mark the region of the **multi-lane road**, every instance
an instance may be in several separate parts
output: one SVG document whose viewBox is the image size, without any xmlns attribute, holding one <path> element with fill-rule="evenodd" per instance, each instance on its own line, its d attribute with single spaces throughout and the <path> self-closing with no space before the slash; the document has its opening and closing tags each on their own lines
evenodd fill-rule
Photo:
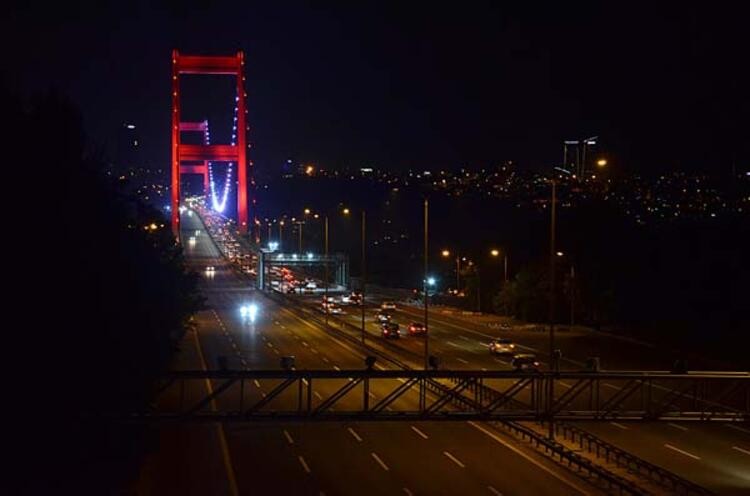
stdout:
<svg viewBox="0 0 750 496">
<path fill-rule="evenodd" d="M 720 494 L 750 494 L 750 426 L 733 423 L 664 422 L 625 423 L 612 421 L 585 423 L 579 426 L 645 460 L 669 470 L 691 481 Z M 430 353 L 439 356 L 444 367 L 450 369 L 511 369 L 510 358 L 491 355 L 488 351 L 488 341 L 499 336 L 512 338 L 521 352 L 537 354 L 544 366 L 548 358 L 548 334 L 519 328 L 500 329 L 498 319 L 484 318 L 434 308 L 429 314 Z M 581 370 L 587 357 L 599 356 L 604 367 L 611 370 L 668 370 L 673 357 L 649 345 L 589 331 L 579 330 L 558 333 L 558 345 L 565 353 L 562 369 Z M 423 308 L 399 304 L 397 310 L 392 311 L 395 320 L 404 326 L 413 321 L 423 322 Z M 421 354 L 424 348 L 422 338 L 406 336 L 394 343 L 413 354 Z M 379 340 L 379 330 L 372 318 L 378 305 L 366 311 L 368 339 Z M 343 317 L 356 326 L 362 321 L 357 308 Z M 716 367 L 716 364 L 693 362 L 694 368 Z M 605 383 L 604 386 L 616 391 L 620 384 Z"/>
<path fill-rule="evenodd" d="M 503 437 L 480 423 L 379 422 L 375 423 L 234 424 L 222 427 L 212 436 L 218 447 L 210 448 L 214 459 L 221 459 L 226 465 L 226 482 L 217 483 L 231 493 L 236 486 L 238 494 L 431 494 L 556 494 L 599 494 L 596 489 L 525 447 Z M 213 369 L 219 368 L 219 357 L 225 357 L 231 369 L 277 369 L 281 356 L 294 355 L 297 369 L 350 369 L 363 367 L 364 353 L 331 338 L 315 324 L 302 319 L 253 290 L 221 261 L 219 253 L 197 216 L 183 216 L 183 228 L 187 234 L 202 230 L 195 243 L 185 247 L 188 259 L 203 275 L 202 287 L 209 309 L 197 316 L 197 340 L 193 340 L 201 366 Z M 261 309 L 253 323 L 239 315 L 239 307 L 252 300 Z M 266 392 L 259 383 L 246 393 L 261 398 Z M 330 393 L 322 383 L 314 392 L 317 401 Z M 371 392 L 374 400 L 389 392 L 375 387 Z M 397 401 L 417 402 L 416 395 L 407 395 Z M 217 268 L 212 275 L 202 272 L 207 264 Z M 357 401 L 346 397 L 341 400 L 344 408 L 347 401 Z M 218 477 L 216 468 L 209 476 Z"/>
<path fill-rule="evenodd" d="M 148 485 L 154 495 L 175 487 L 180 494 L 215 492 L 237 494 L 599 494 L 598 490 L 564 469 L 480 423 L 375 423 L 234 424 L 221 427 L 191 426 L 163 435 L 162 453 L 169 453 L 175 444 L 182 447 L 180 467 L 163 473 L 181 473 L 180 482 L 172 484 L 150 471 Z M 194 244 L 185 245 L 188 260 L 202 275 L 202 287 L 209 309 L 197 316 L 197 331 L 186 340 L 177 367 L 218 369 L 220 357 L 225 357 L 231 369 L 277 369 L 281 356 L 295 355 L 297 369 L 363 368 L 363 351 L 332 338 L 312 320 L 302 318 L 253 290 L 222 261 L 219 252 L 197 216 L 182 216 L 185 235 L 201 231 Z M 615 422 L 587 425 L 587 429 L 655 463 L 722 494 L 743 494 L 750 490 L 750 433 L 741 426 L 692 424 L 624 424 Z M 449 369 L 509 369 L 508 358 L 490 356 L 485 343 L 501 333 L 497 327 L 474 317 L 444 314 L 438 310 L 430 313 L 430 348 Z M 665 368 L 656 350 L 644 351 L 637 344 L 588 338 L 571 333 L 560 338 L 571 368 L 594 353 L 610 368 Z M 511 331 L 513 337 L 526 351 L 537 352 L 544 362 L 542 335 Z M 399 306 L 395 318 L 403 324 L 421 319 L 421 309 Z M 422 339 L 406 337 L 399 342 L 407 357 L 422 352 Z M 240 305 L 253 301 L 261 309 L 253 323 L 239 314 Z M 381 339 L 368 309 L 369 340 Z M 249 394 L 261 399 L 267 392 L 265 384 L 257 383 Z M 331 393 L 322 383 L 314 392 L 317 401 Z M 341 317 L 359 323 L 359 315 L 353 307 L 353 314 Z M 388 392 L 375 388 L 371 391 L 375 400 Z M 203 272 L 208 264 L 217 268 L 213 275 Z M 407 395 L 397 401 L 416 402 L 416 397 Z M 355 399 L 342 398 L 342 405 Z"/>
</svg>

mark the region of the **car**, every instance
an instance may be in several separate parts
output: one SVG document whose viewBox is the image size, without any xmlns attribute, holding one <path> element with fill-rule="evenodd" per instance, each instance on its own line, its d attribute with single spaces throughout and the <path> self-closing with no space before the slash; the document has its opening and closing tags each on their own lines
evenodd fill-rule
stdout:
<svg viewBox="0 0 750 496">
<path fill-rule="evenodd" d="M 425 335 L 427 332 L 426 326 L 420 322 L 411 322 L 408 328 L 409 335 Z"/>
<path fill-rule="evenodd" d="M 534 354 L 515 354 L 512 360 L 512 364 L 513 368 L 517 371 L 540 371 L 540 363 Z"/>
<path fill-rule="evenodd" d="M 400 331 L 398 323 L 388 321 L 390 322 L 383 322 L 381 325 L 382 336 L 385 338 L 400 338 Z"/>
<path fill-rule="evenodd" d="M 315 282 L 311 281 L 310 281 L 306 283 L 305 288 L 308 289 L 314 290 L 317 289 L 317 285 Z"/>
<path fill-rule="evenodd" d="M 516 346 L 510 339 L 502 338 L 497 338 L 499 339 L 494 339 L 490 342 L 488 347 L 490 352 L 496 354 L 510 354 L 514 352 Z"/>
<path fill-rule="evenodd" d="M 213 266 L 207 266 L 205 270 L 206 272 L 211 273 L 215 272 L 215 267 Z"/>
<path fill-rule="evenodd" d="M 386 310 L 396 310 L 396 306 L 395 302 L 391 301 L 385 301 L 381 303 L 381 309 Z"/>
<path fill-rule="evenodd" d="M 331 303 L 330 303 L 327 308 L 329 313 L 339 315 L 343 313 L 341 307 L 335 305 Z"/>
<path fill-rule="evenodd" d="M 383 323 L 391 321 L 392 315 L 382 311 L 380 311 L 375 314 L 375 321 L 382 324 Z"/>
<path fill-rule="evenodd" d="M 351 295 L 343 295 L 340 297 L 341 303 L 342 304 L 343 304 L 347 305 L 351 303 Z"/>
</svg>

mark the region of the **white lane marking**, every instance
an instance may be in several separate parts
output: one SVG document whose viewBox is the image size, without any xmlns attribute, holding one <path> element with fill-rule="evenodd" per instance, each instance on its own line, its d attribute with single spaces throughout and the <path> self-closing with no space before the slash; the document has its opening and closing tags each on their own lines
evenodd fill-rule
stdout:
<svg viewBox="0 0 750 496">
<path fill-rule="evenodd" d="M 686 427 L 673 423 L 670 422 L 666 424 L 681 431 L 687 431 L 690 430 Z"/>
<path fill-rule="evenodd" d="M 376 395 L 370 391 L 368 391 L 369 398 L 370 397 L 374 399 L 376 398 Z"/>
<path fill-rule="evenodd" d="M 308 386 L 309 385 L 308 380 L 303 378 L 302 381 L 305 385 L 306 386 Z"/>
<path fill-rule="evenodd" d="M 280 353 L 278 349 L 274 348 L 273 351 L 278 355 L 280 355 Z"/>
<path fill-rule="evenodd" d="M 726 425 L 728 427 L 739 431 L 742 432 L 750 434 L 750 429 L 748 429 L 738 426 L 731 424 L 723 424 Z"/>
<path fill-rule="evenodd" d="M 459 357 L 458 357 L 455 359 L 465 364 L 469 364 L 470 363 L 466 360 Z"/>
<path fill-rule="evenodd" d="M 460 467 L 465 469 L 465 465 L 459 460 L 457 458 L 447 451 L 444 451 L 443 454 Z"/>
<path fill-rule="evenodd" d="M 612 384 L 608 383 L 603 383 L 604 386 L 614 389 L 619 390 L 622 389 Z"/>
<path fill-rule="evenodd" d="M 750 455 L 750 450 L 745 449 L 737 446 L 734 446 L 731 448 L 747 455 Z"/>
<path fill-rule="evenodd" d="M 616 422 L 610 422 L 610 424 L 623 430 L 628 430 L 628 426 L 627 428 L 626 426 Z"/>
<path fill-rule="evenodd" d="M 372 452 L 371 455 L 376 461 L 385 471 L 389 471 L 389 467 L 384 463 L 376 453 Z"/>
<path fill-rule="evenodd" d="M 266 343 L 268 347 L 273 348 L 273 344 L 270 342 L 268 342 Z"/>
<path fill-rule="evenodd" d="M 468 341 L 471 341 L 471 339 L 463 335 L 461 335 L 457 336 L 461 339 Z"/>
<path fill-rule="evenodd" d="M 282 330 L 283 329 L 287 329 L 286 328 L 284 325 L 281 325 Z"/>
<path fill-rule="evenodd" d="M 258 380 L 256 379 L 254 379 L 253 382 L 254 383 L 256 387 L 261 388 L 261 386 Z"/>
<path fill-rule="evenodd" d="M 496 496 L 503 496 L 502 493 L 492 486 L 487 486 L 487 489 Z"/>
<path fill-rule="evenodd" d="M 558 381 L 559 384 L 565 387 L 570 389 L 571 387 L 572 389 L 572 386 L 562 381 Z"/>
<path fill-rule="evenodd" d="M 330 363 L 329 359 L 325 357 L 322 357 L 322 360 L 326 363 Z"/>
<path fill-rule="evenodd" d="M 398 381 L 404 383 L 406 383 L 406 380 L 402 378 L 397 378 Z"/>
<path fill-rule="evenodd" d="M 568 486 L 576 490 L 581 494 L 588 496 L 589 492 L 565 479 L 527 454 L 501 438 L 497 435 L 478 424 L 472 421 L 466 422 L 473 427 L 528 461 L 540 469 L 546 472 L 555 478 Z"/>
<path fill-rule="evenodd" d="M 461 346 L 451 341 L 447 341 L 446 343 L 451 346 L 458 348 L 461 348 Z"/>
<path fill-rule="evenodd" d="M 426 434 L 416 427 L 414 426 L 410 426 L 412 430 L 424 439 L 426 440 L 430 438 L 426 435 Z"/>
<path fill-rule="evenodd" d="M 307 342 L 304 341 L 302 342 L 303 346 L 307 347 L 309 346 Z"/>
<path fill-rule="evenodd" d="M 286 437 L 288 444 L 293 445 L 294 443 L 294 441 L 290 434 L 287 430 L 283 430 L 284 436 Z"/>
<path fill-rule="evenodd" d="M 509 363 L 505 361 L 498 359 L 500 358 L 495 358 L 494 360 L 499 363 L 506 365 L 509 365 Z"/>
<path fill-rule="evenodd" d="M 322 400 L 322 396 L 317 391 L 313 391 L 313 393 L 316 397 L 317 398 L 320 400 Z"/>
<path fill-rule="evenodd" d="M 373 366 L 379 370 L 385 370 L 385 368 L 381 365 L 377 363 Z"/>
<path fill-rule="evenodd" d="M 350 427 L 349 429 L 348 427 L 348 431 L 358 442 L 362 442 L 362 439 L 354 429 Z"/>
<path fill-rule="evenodd" d="M 481 371 L 487 371 L 488 369 L 483 367 L 482 366 Z"/>
<path fill-rule="evenodd" d="M 338 371 L 342 370 L 338 367 L 339 366 L 334 365 L 334 369 Z"/>
<path fill-rule="evenodd" d="M 274 324 L 279 325 L 281 325 L 279 321 L 277 319 L 275 322 L 274 320 Z"/>
<path fill-rule="evenodd" d="M 408 496 L 413 496 L 413 493 L 408 488 L 404 487 L 403 489 L 402 487 L 404 494 L 406 494 Z"/>
<path fill-rule="evenodd" d="M 695 455 L 683 450 L 669 444 L 665 444 L 664 446 L 669 449 L 670 449 L 679 453 L 697 460 L 701 460 L 701 458 Z"/>
<path fill-rule="evenodd" d="M 311 349 L 312 353 L 316 354 L 320 353 L 316 350 L 318 349 L 312 348 Z"/>
<path fill-rule="evenodd" d="M 299 460 L 302 466 L 306 473 L 310 474 L 312 472 L 311 471 L 303 456 L 299 455 L 301 456 L 298 456 L 298 460 Z"/>
</svg>

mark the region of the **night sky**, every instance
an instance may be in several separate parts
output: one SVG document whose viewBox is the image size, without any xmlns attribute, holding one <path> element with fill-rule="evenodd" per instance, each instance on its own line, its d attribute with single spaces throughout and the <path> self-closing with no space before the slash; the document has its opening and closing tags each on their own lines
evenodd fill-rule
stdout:
<svg viewBox="0 0 750 496">
<path fill-rule="evenodd" d="M 144 158 L 149 164 L 166 167 L 169 160 L 170 51 L 216 54 L 245 50 L 253 159 L 259 170 L 277 171 L 286 157 L 328 165 L 372 165 L 385 168 L 485 166 L 509 159 L 535 169 L 559 163 L 563 139 L 600 135 L 603 150 L 623 169 L 643 172 L 679 169 L 725 172 L 734 164 L 745 169 L 750 159 L 750 70 L 748 37 L 740 14 L 710 2 L 699 8 L 683 3 L 671 8 L 621 1 L 615 6 L 558 2 L 558 6 L 517 2 L 402 2 L 397 6 L 356 2 L 326 3 L 174 1 L 170 2 L 120 2 L 109 5 L 21 7 L 3 21 L 4 78 L 12 89 L 28 96 L 55 87 L 80 105 L 92 145 L 110 148 L 125 121 L 137 124 Z M 193 117 L 214 121 L 214 141 L 226 140 L 231 114 L 225 84 L 192 86 Z"/>
</svg>

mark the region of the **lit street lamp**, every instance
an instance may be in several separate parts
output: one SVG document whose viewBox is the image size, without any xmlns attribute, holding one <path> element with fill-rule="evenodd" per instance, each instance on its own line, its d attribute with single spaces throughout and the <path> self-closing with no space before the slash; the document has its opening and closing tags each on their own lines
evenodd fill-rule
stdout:
<svg viewBox="0 0 750 496">
<path fill-rule="evenodd" d="M 460 288 L 460 263 L 461 259 L 456 252 L 456 290 L 458 291 Z M 451 253 L 448 249 L 442 250 L 441 255 L 446 258 L 450 257 Z"/>
<path fill-rule="evenodd" d="M 504 283 L 508 283 L 508 260 L 507 253 L 503 254 L 504 276 Z M 492 249 L 490 253 L 493 257 L 499 257 L 500 253 L 500 250 L 496 249 Z"/>
</svg>

